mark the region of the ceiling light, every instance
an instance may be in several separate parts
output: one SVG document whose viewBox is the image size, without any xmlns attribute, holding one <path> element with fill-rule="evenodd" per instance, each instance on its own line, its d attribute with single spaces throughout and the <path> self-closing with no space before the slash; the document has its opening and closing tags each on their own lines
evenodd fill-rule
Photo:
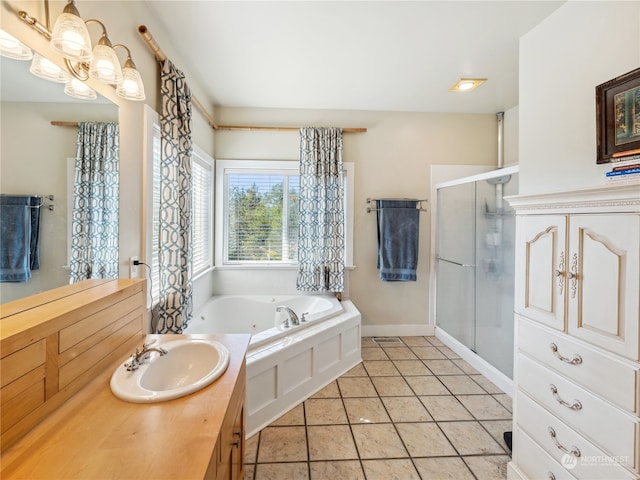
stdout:
<svg viewBox="0 0 640 480">
<path fill-rule="evenodd" d="M 68 73 L 60 67 L 38 53 L 34 53 L 34 56 L 29 71 L 36 76 L 57 83 L 66 83 L 70 77 Z"/>
<path fill-rule="evenodd" d="M 449 91 L 458 92 L 468 92 L 475 89 L 482 84 L 488 79 L 485 78 L 462 78 L 456 82 L 452 87 L 450 87 Z"/>
<path fill-rule="evenodd" d="M 140 101 L 145 100 L 144 86 L 140 75 L 134 63 L 131 58 L 129 49 L 123 45 L 117 45 L 113 48 L 121 47 L 127 50 L 127 57 L 122 72 L 123 79 L 118 85 L 116 89 L 116 94 L 121 97 L 129 100 Z"/>
<path fill-rule="evenodd" d="M 66 84 L 64 89 L 64 93 L 72 97 L 85 100 L 92 100 L 97 98 L 96 92 L 83 82 L 75 78 L 71 78 Z"/>
<path fill-rule="evenodd" d="M 0 30 L 0 55 L 13 59 L 25 61 L 31 60 L 33 56 L 31 49 L 11 35 L 3 30 Z"/>
</svg>

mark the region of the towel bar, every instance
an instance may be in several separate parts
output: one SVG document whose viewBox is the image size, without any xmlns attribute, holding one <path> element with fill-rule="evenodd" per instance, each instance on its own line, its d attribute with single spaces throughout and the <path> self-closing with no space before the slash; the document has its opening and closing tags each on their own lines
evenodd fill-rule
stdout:
<svg viewBox="0 0 640 480">
<path fill-rule="evenodd" d="M 402 198 L 378 198 L 380 199 L 372 198 L 367 198 L 366 201 L 368 206 L 366 210 L 367 214 L 380 209 L 371 207 L 371 203 L 379 200 L 400 201 L 413 201 L 417 202 L 417 206 L 418 210 L 428 212 L 427 208 L 423 208 L 422 203 L 424 202 L 428 202 L 428 199 L 424 199 Z"/>
</svg>

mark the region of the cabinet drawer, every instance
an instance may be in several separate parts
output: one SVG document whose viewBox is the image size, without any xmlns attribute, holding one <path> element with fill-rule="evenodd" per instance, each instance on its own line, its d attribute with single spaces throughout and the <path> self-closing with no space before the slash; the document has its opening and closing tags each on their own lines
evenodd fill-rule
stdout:
<svg viewBox="0 0 640 480">
<path fill-rule="evenodd" d="M 565 334 L 560 333 L 529 320 L 518 317 L 518 346 L 521 351 L 568 377 L 592 391 L 613 402 L 629 412 L 639 412 L 638 385 L 640 381 L 640 365 L 635 363 L 622 361 L 612 355 L 593 348 Z"/>
<path fill-rule="evenodd" d="M 625 460 L 624 456 L 613 459 L 611 455 L 598 448 L 520 390 L 517 394 L 518 413 L 518 427 L 524 431 L 554 459 L 564 465 L 570 466 L 571 474 L 581 479 L 600 479 L 604 480 L 617 479 L 637 479 L 636 475 L 624 468 L 617 460 L 621 462 Z M 518 443 L 516 447 L 519 451 L 523 447 Z M 527 456 L 518 454 L 518 465 L 521 457 Z M 534 478 L 547 478 L 543 476 Z"/>
<path fill-rule="evenodd" d="M 514 452 L 514 458 L 519 468 L 532 480 L 542 479 L 549 480 L 575 480 L 575 477 L 571 474 L 528 435 L 519 428 L 516 428 L 514 433 L 516 449 Z"/>
<path fill-rule="evenodd" d="M 518 360 L 519 364 L 518 381 L 519 387 L 563 421 L 581 433 L 611 455 L 626 457 L 628 464 L 635 469 L 638 465 L 638 440 L 639 418 L 623 411 L 549 369 L 534 361 L 525 355 L 519 353 Z M 580 404 L 580 408 L 574 409 L 562 404 L 561 400 L 570 405 Z M 554 394 L 552 386 L 557 390 Z"/>
</svg>

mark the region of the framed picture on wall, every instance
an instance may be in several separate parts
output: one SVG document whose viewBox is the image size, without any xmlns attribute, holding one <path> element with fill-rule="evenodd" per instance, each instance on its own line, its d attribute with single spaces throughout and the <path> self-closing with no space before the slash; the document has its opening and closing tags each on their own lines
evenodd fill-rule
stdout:
<svg viewBox="0 0 640 480">
<path fill-rule="evenodd" d="M 640 154 L 640 68 L 639 68 L 597 86 L 596 90 L 597 164 L 607 163 L 633 155 Z"/>
</svg>

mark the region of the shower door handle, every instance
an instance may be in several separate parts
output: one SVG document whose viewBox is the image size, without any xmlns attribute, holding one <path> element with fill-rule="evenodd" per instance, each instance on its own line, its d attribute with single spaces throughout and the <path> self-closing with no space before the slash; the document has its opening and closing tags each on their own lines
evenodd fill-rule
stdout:
<svg viewBox="0 0 640 480">
<path fill-rule="evenodd" d="M 437 260 L 445 262 L 459 266 L 467 268 L 475 268 L 476 266 L 477 265 L 471 264 L 465 264 L 446 259 L 443 258 L 439 256 L 436 257 Z"/>
</svg>

